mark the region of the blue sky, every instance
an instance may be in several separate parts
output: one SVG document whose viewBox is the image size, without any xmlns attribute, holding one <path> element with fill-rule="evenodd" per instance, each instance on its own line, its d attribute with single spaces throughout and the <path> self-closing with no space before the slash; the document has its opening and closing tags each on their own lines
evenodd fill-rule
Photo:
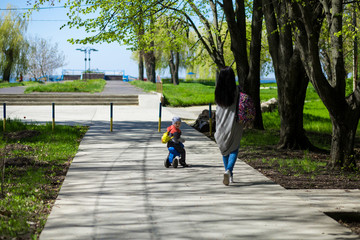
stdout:
<svg viewBox="0 0 360 240">
<path fill-rule="evenodd" d="M 66 22 L 67 18 L 66 13 L 69 10 L 62 8 L 52 8 L 50 9 L 43 9 L 33 13 L 28 24 L 27 36 L 31 37 L 35 37 L 35 36 L 49 40 L 53 43 L 57 43 L 59 51 L 64 52 L 66 65 L 65 67 L 56 70 L 56 74 L 61 74 L 63 69 L 69 69 L 84 70 L 85 66 L 84 53 L 76 50 L 78 48 L 85 47 L 89 47 L 99 50 L 96 52 L 91 52 L 91 69 L 108 70 L 120 71 L 124 70 L 126 75 L 137 77 L 138 75 L 138 67 L 137 62 L 131 59 L 131 51 L 127 50 L 125 46 L 121 46 L 117 43 L 107 44 L 108 43 L 88 45 L 73 45 L 66 41 L 70 38 L 81 38 L 86 35 L 85 31 L 78 29 L 70 29 L 66 27 L 60 30 L 60 27 Z M 9 3 L 14 8 L 29 8 L 26 0 L 0 0 L 0 14 L 7 14 L 4 10 Z M 19 13 L 25 12 L 25 10 L 20 10 Z M 58 2 L 56 6 L 62 6 Z M 50 7 L 47 4 L 43 7 Z"/>
</svg>

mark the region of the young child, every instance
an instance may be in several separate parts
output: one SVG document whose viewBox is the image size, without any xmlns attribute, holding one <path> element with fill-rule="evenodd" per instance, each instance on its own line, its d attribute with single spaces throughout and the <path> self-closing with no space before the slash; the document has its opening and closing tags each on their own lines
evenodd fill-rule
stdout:
<svg viewBox="0 0 360 240">
<path fill-rule="evenodd" d="M 181 137 L 181 132 L 180 128 L 181 124 L 181 118 L 179 117 L 173 117 L 172 121 L 172 125 L 167 128 L 168 133 L 169 131 L 169 135 L 170 137 L 174 136 L 173 137 L 167 144 L 167 147 L 174 147 L 176 151 L 180 153 L 181 156 L 180 163 L 183 167 L 187 167 L 190 165 L 186 164 L 186 152 L 184 148 L 184 144 L 182 144 L 186 141 Z"/>
</svg>

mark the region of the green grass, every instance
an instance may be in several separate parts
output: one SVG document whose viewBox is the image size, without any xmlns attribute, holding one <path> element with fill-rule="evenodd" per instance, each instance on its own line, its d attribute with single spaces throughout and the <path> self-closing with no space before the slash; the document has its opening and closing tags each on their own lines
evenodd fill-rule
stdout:
<svg viewBox="0 0 360 240">
<path fill-rule="evenodd" d="M 304 129 L 310 132 L 331 133 L 332 127 L 328 111 L 318 96 L 313 86 L 309 85 L 307 90 L 305 102 L 304 107 Z M 263 120 L 265 129 L 280 129 L 280 118 L 278 112 L 279 111 L 275 111 L 271 113 L 263 113 Z M 271 89 L 260 89 L 260 95 L 261 101 L 266 101 L 272 98 L 277 98 L 277 91 L 276 87 Z"/>
<path fill-rule="evenodd" d="M 174 85 L 170 83 L 163 83 L 163 94 L 165 98 L 165 105 L 177 107 L 182 107 L 198 105 L 205 105 L 210 103 L 214 103 L 214 88 L 215 90 L 214 82 L 207 81 L 205 82 L 182 82 L 178 85 Z M 156 84 L 150 82 L 136 81 L 132 81 L 131 84 L 144 90 L 148 92 L 152 91 L 156 91 Z"/>
<path fill-rule="evenodd" d="M 140 88 L 146 92 L 156 91 L 156 84 L 149 82 L 136 80 L 134 81 L 129 82 L 130 84 L 139 88 Z"/>
<path fill-rule="evenodd" d="M 315 176 L 325 167 L 326 167 L 326 162 L 318 161 L 313 160 L 309 158 L 306 152 L 305 151 L 304 157 L 301 159 L 278 159 L 280 158 L 264 159 L 262 160 L 263 162 L 273 166 L 276 165 L 279 172 L 280 172 L 284 175 L 291 175 L 298 176 L 304 174 L 312 174 L 310 175 L 314 177 Z"/>
<path fill-rule="evenodd" d="M 5 179 L 3 191 L 5 196 L 0 199 L 0 235 L 6 239 L 16 238 L 17 239 L 36 239 L 44 226 L 52 204 L 56 198 L 57 194 L 57 189 L 53 186 L 61 184 L 61 180 L 58 176 L 66 167 L 76 154 L 80 141 L 88 128 L 82 127 L 63 126 L 57 125 L 53 132 L 51 124 L 44 125 L 28 124 L 23 123 L 18 120 L 7 120 L 6 125 L 6 133 L 26 131 L 36 131 L 36 135 L 21 138 L 9 137 L 1 129 L 1 133 L 4 137 L 0 140 L 1 154 L 3 158 L 6 155 L 7 162 L 4 175 Z M 15 148 L 5 153 L 3 149 L 11 147 Z M 16 164 L 13 159 L 20 159 L 22 164 Z"/>
<path fill-rule="evenodd" d="M 261 83 L 260 86 L 262 88 L 275 88 L 276 90 L 277 86 L 277 83 Z"/>
<path fill-rule="evenodd" d="M 0 82 L 0 88 L 19 87 L 17 86 L 31 86 L 43 84 L 40 82 L 32 81 L 22 82 L 10 83 L 5 81 L 1 81 L 3 82 Z"/>
<path fill-rule="evenodd" d="M 272 145 L 276 145 L 279 141 L 279 132 L 275 130 L 259 131 L 260 130 L 250 129 L 246 129 L 241 140 L 241 147 L 258 147 Z"/>
<path fill-rule="evenodd" d="M 182 106 L 182 107 L 198 105 L 205 105 L 210 103 L 214 103 L 214 86 L 201 83 L 182 83 L 176 86 L 172 84 L 163 84 L 163 93 L 166 100 L 171 106 Z"/>
<path fill-rule="evenodd" d="M 25 93 L 38 92 L 88 92 L 93 93 L 98 92 L 102 92 L 106 84 L 106 81 L 102 79 L 97 79 L 95 80 L 80 80 L 65 82 L 53 83 L 49 83 L 44 85 L 32 86 L 26 88 Z"/>
</svg>

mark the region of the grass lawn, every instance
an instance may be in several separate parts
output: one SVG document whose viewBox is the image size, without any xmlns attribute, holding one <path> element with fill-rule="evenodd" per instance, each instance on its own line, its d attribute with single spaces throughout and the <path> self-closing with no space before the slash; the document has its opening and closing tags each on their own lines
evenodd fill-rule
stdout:
<svg viewBox="0 0 360 240">
<path fill-rule="evenodd" d="M 165 105 L 178 107 L 182 107 L 198 105 L 205 105 L 210 103 L 214 103 L 214 92 L 215 86 L 214 82 L 199 83 L 183 82 L 176 86 L 170 83 L 163 83 L 163 94 L 165 98 Z M 137 81 L 133 81 L 129 83 L 148 92 L 152 91 L 156 91 L 156 84 L 149 82 Z"/>
<path fill-rule="evenodd" d="M 96 79 L 92 80 L 79 80 L 62 82 L 54 83 L 50 83 L 33 86 L 27 87 L 25 91 L 24 90 L 25 93 L 38 92 L 88 92 L 92 93 L 97 92 L 102 92 L 106 84 L 106 80 L 100 79 Z"/>
<path fill-rule="evenodd" d="M 71 162 L 77 151 L 79 144 L 88 127 L 77 127 L 56 125 L 53 132 L 51 124 L 46 125 L 26 124 L 19 121 L 8 120 L 6 124 L 6 133 L 1 129 L 2 138 L 0 139 L 1 153 L 1 159 L 6 159 L 4 181 L 1 186 L 0 211 L 0 233 L 1 239 L 37 239 L 45 224 L 48 215 L 57 196 L 59 188 L 63 181 L 67 170 Z M 1 174 L 4 162 L 0 161 Z"/>
<path fill-rule="evenodd" d="M 39 85 L 43 83 L 32 81 L 21 82 L 11 83 L 3 81 L 1 82 L 0 83 L 0 88 L 16 87 L 21 86 L 30 86 Z"/>
</svg>

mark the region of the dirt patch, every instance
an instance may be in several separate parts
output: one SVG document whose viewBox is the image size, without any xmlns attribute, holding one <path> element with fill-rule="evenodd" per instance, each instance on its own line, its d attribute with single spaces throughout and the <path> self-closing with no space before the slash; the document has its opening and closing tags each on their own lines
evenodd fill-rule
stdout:
<svg viewBox="0 0 360 240">
<path fill-rule="evenodd" d="M 40 134 L 40 132 L 35 130 L 22 130 L 24 131 L 9 132 L 5 132 L 4 135 L 5 138 L 13 140 L 18 140 L 26 138 L 30 138 L 36 136 Z"/>
<path fill-rule="evenodd" d="M 348 212 L 326 212 L 325 214 L 337 221 L 344 226 L 351 229 L 352 231 L 357 233 L 360 234 L 360 213 Z"/>
<path fill-rule="evenodd" d="M 329 168 L 329 153 L 320 153 L 306 152 L 299 150 L 285 150 L 277 149 L 276 146 L 266 146 L 268 147 L 254 148 L 243 148 L 239 150 L 239 158 L 275 182 L 287 189 L 359 189 L 360 183 L 360 172 L 345 172 Z M 283 166 L 272 159 L 282 159 L 292 161 L 289 159 L 309 159 L 322 165 L 313 170 L 309 169 L 308 172 L 301 169 L 294 169 L 297 167 L 289 166 Z"/>
<path fill-rule="evenodd" d="M 8 153 L 12 151 L 22 151 L 29 152 L 34 150 L 31 146 L 25 145 L 18 143 L 14 143 L 16 144 L 9 144 L 5 146 L 5 152 Z"/>
<path fill-rule="evenodd" d="M 34 158 L 30 156 L 27 156 L 23 153 L 27 153 L 35 151 L 34 150 L 31 146 L 25 145 L 19 143 L 15 143 L 13 144 L 7 144 L 4 149 L 0 149 L 0 154 L 1 156 L 5 156 L 5 158 L 4 158 L 6 166 L 11 166 L 22 167 L 34 164 Z M 16 136 L 19 137 L 20 135 L 24 136 L 28 136 L 32 135 L 24 132 L 19 135 Z M 2 166 L 3 162 L 1 159 L 0 166 Z M 20 139 L 22 138 L 17 138 Z"/>
</svg>

